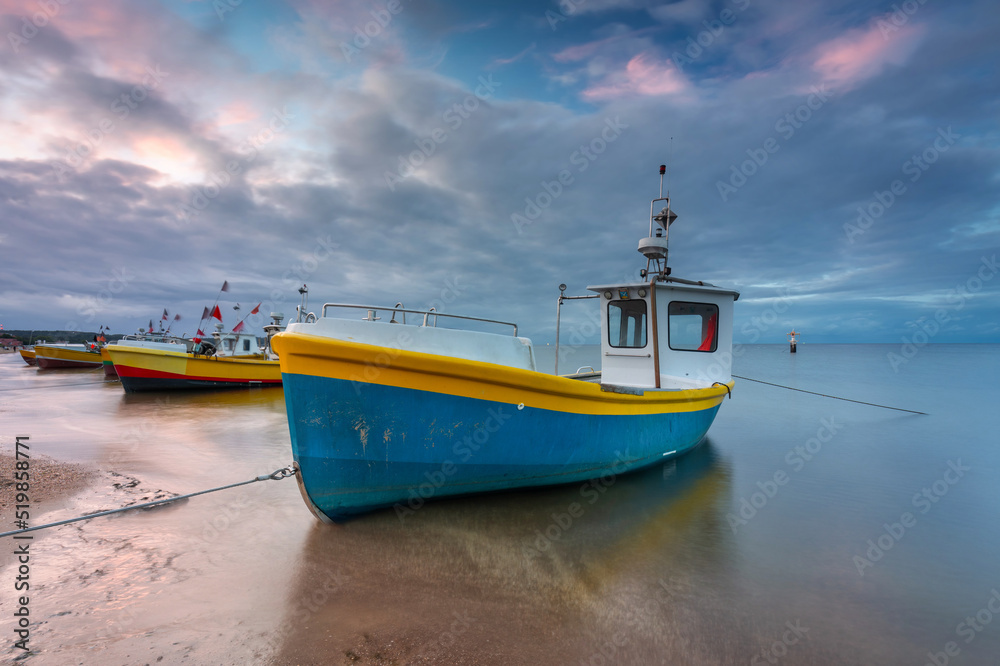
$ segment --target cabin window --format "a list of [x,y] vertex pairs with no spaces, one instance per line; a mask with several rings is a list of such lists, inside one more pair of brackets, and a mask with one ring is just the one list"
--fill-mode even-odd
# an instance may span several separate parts
[[234,348],[234,341],[231,339],[224,339],[223,342],[224,349],[231,352]]
[[645,300],[620,300],[610,302],[608,306],[608,327],[609,343],[612,347],[623,348],[640,348],[646,346],[646,332],[647,306]]
[[250,340],[248,339],[244,339],[243,342],[243,351],[250,351]]
[[668,343],[671,350],[714,352],[718,346],[718,319],[719,311],[717,305],[705,303],[681,302],[669,302],[668,311]]

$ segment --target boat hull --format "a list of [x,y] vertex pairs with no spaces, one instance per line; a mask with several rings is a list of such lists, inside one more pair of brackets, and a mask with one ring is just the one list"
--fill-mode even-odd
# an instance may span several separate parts
[[36,365],[41,369],[64,368],[96,368],[102,365],[101,356],[98,351],[89,351],[64,347],[52,347],[36,345],[35,349]]
[[432,498],[574,482],[623,473],[678,456],[700,444],[728,390],[724,387],[683,391],[612,392],[596,384],[480,362],[389,349],[286,332],[273,339],[281,359],[292,445],[303,496],[319,517],[337,522],[377,508],[392,507],[402,516]]
[[21,357],[28,365],[32,366],[36,366],[36,358],[34,350],[21,349],[19,352]]
[[109,346],[108,350],[125,392],[190,389],[216,389],[281,386],[280,368],[277,361],[262,358],[220,357],[203,357],[192,354],[154,349]]
[[105,377],[111,379],[117,379],[118,375],[106,346],[101,351],[102,364]]

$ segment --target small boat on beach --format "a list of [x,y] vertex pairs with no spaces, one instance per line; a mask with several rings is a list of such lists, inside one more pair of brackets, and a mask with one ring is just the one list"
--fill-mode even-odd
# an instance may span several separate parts
[[101,348],[100,352],[101,354],[102,365],[105,377],[109,379],[118,379],[117,371],[115,369],[109,353],[106,346]]
[[64,368],[97,368],[102,366],[101,354],[98,346],[93,344],[75,344],[61,345],[35,344],[34,349],[37,367],[41,369]]
[[[161,337],[154,339],[145,339],[140,336],[129,336],[105,347],[126,392],[158,390],[238,388],[272,386],[280,386],[282,381],[278,362],[267,346],[260,348],[256,335],[244,332],[222,333],[220,323],[210,340],[201,340]],[[264,327],[268,337],[281,328],[282,315],[272,315],[274,322]]]
[[307,505],[321,521],[341,521],[377,508],[393,507],[401,517],[431,498],[575,482],[622,473],[683,455],[701,442],[733,384],[730,369],[734,302],[740,295],[734,290],[672,277],[667,266],[667,233],[676,216],[662,191],[651,203],[649,233],[637,247],[647,260],[637,279],[591,286],[588,296],[558,298],[593,298],[600,303],[602,369],[559,376],[537,370],[531,340],[519,336],[516,323],[394,307],[325,303],[319,318],[301,315],[272,341],[280,361],[297,480]]
[[27,364],[31,366],[36,366],[36,357],[34,349],[22,348],[19,351],[20,356],[25,362]]

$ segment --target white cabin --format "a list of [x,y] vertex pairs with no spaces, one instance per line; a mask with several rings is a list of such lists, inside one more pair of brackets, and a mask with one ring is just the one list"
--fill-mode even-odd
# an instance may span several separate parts
[[739,296],[738,292],[705,284],[690,284],[669,279],[659,284],[639,283],[589,286],[589,290],[599,293],[601,308],[601,383],[642,388],[682,389],[707,387],[716,382],[726,383],[731,380],[733,304]]

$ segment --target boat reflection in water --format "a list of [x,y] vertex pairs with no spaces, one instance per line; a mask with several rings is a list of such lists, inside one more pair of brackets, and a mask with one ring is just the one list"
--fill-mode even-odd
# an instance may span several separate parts
[[664,654],[683,649],[686,663],[732,663],[754,651],[755,635],[739,626],[719,627],[713,614],[721,607],[733,608],[725,572],[732,568],[732,533],[723,517],[730,493],[730,472],[708,440],[683,457],[633,473],[613,475],[576,484],[450,499],[429,503],[406,517],[387,510],[336,527],[317,525],[309,532],[289,597],[286,625],[289,629],[278,663],[306,663],[315,652],[317,639],[362,658],[379,653],[403,663],[462,662],[461,655],[501,654],[512,663],[551,663],[557,653],[561,663],[577,663],[612,647],[614,659],[603,663],[660,663]]

